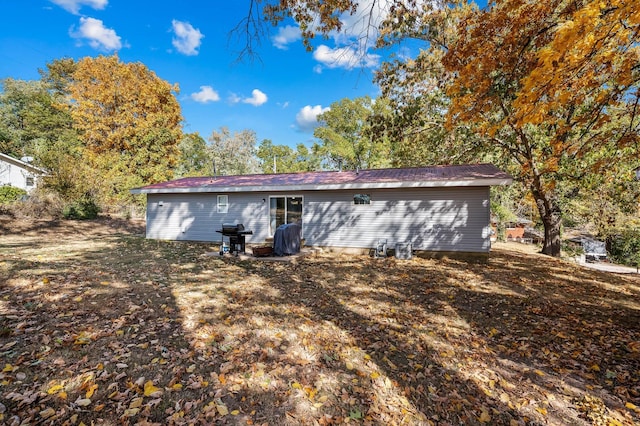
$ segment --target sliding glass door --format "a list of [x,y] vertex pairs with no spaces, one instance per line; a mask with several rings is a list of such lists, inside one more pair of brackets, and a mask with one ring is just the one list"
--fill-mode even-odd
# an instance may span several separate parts
[[298,223],[302,228],[303,196],[270,196],[270,235],[273,236],[278,226],[289,223]]

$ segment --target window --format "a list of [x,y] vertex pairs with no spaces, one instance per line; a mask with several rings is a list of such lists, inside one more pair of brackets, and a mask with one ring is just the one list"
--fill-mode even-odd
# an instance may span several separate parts
[[34,186],[35,182],[34,177],[32,176],[27,176],[26,179],[26,186],[28,187],[30,187]]
[[227,213],[228,211],[228,195],[218,195],[217,198],[217,213]]
[[302,196],[275,196],[270,198],[270,235],[274,235],[276,229],[281,225],[289,223],[299,223],[302,227],[303,200]]
[[354,200],[354,204],[358,205],[361,204],[367,204],[367,205],[371,203],[371,199],[370,194],[355,194],[353,200]]

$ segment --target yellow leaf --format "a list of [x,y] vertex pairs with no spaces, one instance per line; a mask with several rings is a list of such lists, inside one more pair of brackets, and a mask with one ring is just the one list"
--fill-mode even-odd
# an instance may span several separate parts
[[295,389],[302,389],[302,385],[297,382],[294,382],[291,386]]
[[235,416],[240,414],[240,411],[238,410],[232,410],[230,414]]
[[86,335],[83,333],[81,333],[81,334],[77,336],[74,342],[75,345],[83,345],[91,343],[91,338]]
[[353,363],[352,363],[348,361],[346,363],[346,368],[349,370],[353,370],[354,368],[354,367]]
[[374,371],[370,375],[371,378],[375,380],[376,379],[380,377],[380,374],[379,373]]
[[161,391],[161,389],[157,387],[154,386],[152,381],[148,380],[144,385],[144,396],[149,396],[157,392]]
[[482,423],[487,423],[491,421],[491,417],[488,412],[489,411],[483,410],[479,418],[479,421]]
[[544,415],[545,416],[547,415],[547,411],[546,408],[539,407],[535,409],[537,410],[535,411],[537,411]]
[[544,376],[546,374],[540,370],[534,370],[534,373],[540,376]]
[[181,390],[183,386],[182,384],[178,383],[177,383],[173,385],[172,384],[171,389],[176,390]]
[[62,390],[65,387],[62,385],[55,385],[51,387],[47,390],[47,392],[50,396],[51,395],[55,394]]
[[131,417],[135,416],[139,412],[139,408],[131,408],[125,410],[124,415],[126,417]]
[[365,354],[364,357],[365,360],[370,360],[371,358],[371,356],[367,354]]
[[143,402],[143,398],[137,397],[139,398],[134,398],[131,402],[129,406],[130,409],[137,408],[141,407]]
[[229,414],[228,407],[227,409],[226,405],[220,404],[222,405],[216,405],[216,408],[218,412],[221,416],[225,416],[225,415]]
[[45,276],[42,280],[43,285],[44,284],[48,284],[50,282],[48,278],[46,277]]
[[630,402],[627,402],[625,405],[626,408],[633,410],[636,412],[640,413],[640,409],[634,404]]
[[91,398],[93,395],[95,391],[98,387],[98,385],[96,384],[92,384],[88,389],[85,396],[87,398]]
[[13,372],[18,367],[13,367],[11,364],[7,363],[6,364],[3,370],[1,371],[6,372]]
[[597,372],[601,371],[600,370],[600,368],[597,364],[593,364],[590,368],[590,370]]

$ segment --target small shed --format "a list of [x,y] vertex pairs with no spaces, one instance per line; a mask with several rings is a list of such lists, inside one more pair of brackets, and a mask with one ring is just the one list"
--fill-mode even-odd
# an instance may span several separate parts
[[241,223],[254,233],[247,236],[247,243],[262,243],[271,238],[280,225],[294,222],[301,226],[302,237],[307,246],[364,249],[375,247],[379,240],[386,239],[390,248],[399,243],[411,243],[414,250],[457,252],[488,252],[490,248],[490,211],[489,186],[510,184],[513,178],[490,164],[476,164],[412,168],[314,172],[185,178],[151,185],[130,190],[135,194],[147,194],[146,237],[156,239],[220,242],[220,235],[215,232],[223,223]]
[[0,153],[0,186],[11,186],[22,189],[29,192],[36,188],[39,178],[47,173],[44,170],[29,164],[29,162],[17,159],[5,154]]

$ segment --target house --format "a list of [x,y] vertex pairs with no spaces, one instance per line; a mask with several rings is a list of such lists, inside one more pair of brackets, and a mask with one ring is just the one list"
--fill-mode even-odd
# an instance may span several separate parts
[[45,171],[28,163],[28,162],[16,159],[10,156],[0,153],[0,186],[4,186],[9,185],[29,192],[37,186],[38,179],[47,172]]
[[386,239],[389,245],[412,243],[413,250],[468,252],[488,252],[490,248],[490,213],[489,186],[511,184],[512,177],[489,164],[415,168],[317,172],[184,178],[155,184],[131,190],[133,194],[147,194],[146,238],[158,239],[221,242],[221,235],[215,232],[224,223],[241,223],[254,234],[247,236],[247,243],[262,243],[272,237],[277,227],[283,224],[295,222],[302,225],[302,236],[307,246],[364,249],[375,247],[379,239]]

